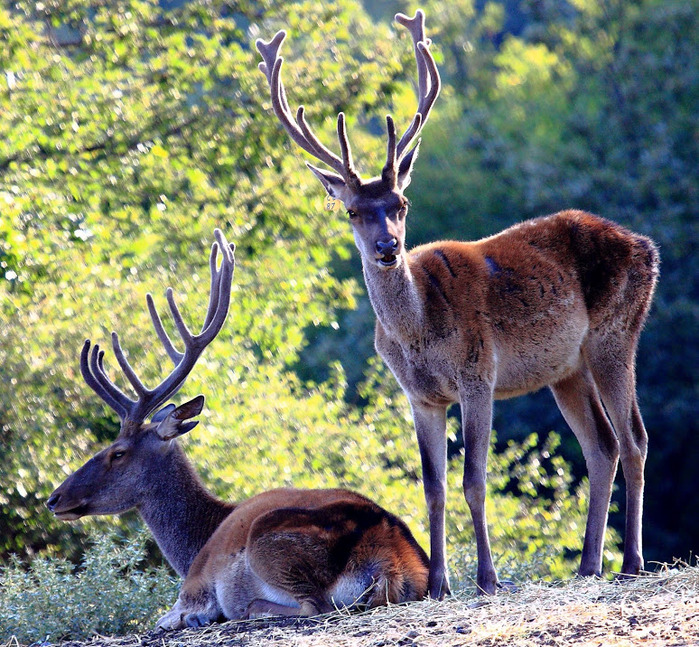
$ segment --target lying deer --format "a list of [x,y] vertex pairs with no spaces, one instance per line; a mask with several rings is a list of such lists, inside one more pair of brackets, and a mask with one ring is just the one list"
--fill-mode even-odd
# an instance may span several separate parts
[[[120,367],[138,396],[133,401],[108,378],[103,363],[104,351],[86,341],[82,350],[80,364],[84,380],[118,415],[122,424],[116,441],[96,455],[63,482],[49,498],[47,506],[61,520],[75,520],[86,515],[119,514],[135,507],[151,530],[163,554],[184,581],[177,603],[157,624],[164,629],[201,625],[224,618],[239,619],[259,614],[310,615],[327,612],[336,607],[373,606],[421,599],[427,592],[428,558],[402,521],[363,496],[344,489],[308,490],[285,488],[268,491],[236,505],[218,500],[203,486],[176,439],[195,427],[205,399],[201,395],[177,407],[171,403],[150,415],[178,391],[203,351],[218,334],[227,316],[234,265],[233,249],[218,229],[210,257],[211,289],[208,308],[200,334],[193,335],[183,320],[169,288],[166,297],[185,350],[179,353],[166,333],[150,295],[147,302],[154,327],[175,368],[155,389],[146,388],[127,361],[116,333],[112,334],[113,349]],[[219,250],[223,258],[220,268],[216,269]]]
[[278,53],[286,34],[280,30],[270,42],[256,41],[264,61],[259,64],[269,83],[273,110],[292,139],[304,150],[334,170],[329,172],[307,164],[329,193],[345,205],[361,257],[365,282],[376,317],[375,347],[399,381],[410,402],[422,461],[424,486],[430,525],[429,595],[440,598],[449,592],[445,553],[446,439],[446,410],[451,403],[461,404],[465,453],[463,489],[474,524],[478,559],[477,586],[482,593],[494,593],[499,585],[491,554],[485,513],[486,469],[494,398],[508,398],[549,386],[563,415],[580,442],[587,463],[590,485],[590,503],[579,572],[583,575],[600,574],[610,495],[620,456],[627,487],[626,534],[622,574],[637,574],[642,568],[641,523],[647,436],[636,401],[634,364],[638,339],[649,309],[658,273],[659,258],[653,242],[606,220],[581,211],[568,211],[518,224],[494,236],[475,242],[436,242],[405,251],[405,225],[409,202],[404,196],[419,148],[418,136],[440,91],[440,78],[424,32],[424,14],[419,10],[412,19],[398,13],[396,20],[411,32],[418,71],[418,111],[398,142],[392,117],[386,116],[388,137],[387,158],[380,176],[363,181],[354,166],[342,112],[336,119],[341,158],[324,146],[308,126],[302,105],[292,117],[281,78],[282,59]]

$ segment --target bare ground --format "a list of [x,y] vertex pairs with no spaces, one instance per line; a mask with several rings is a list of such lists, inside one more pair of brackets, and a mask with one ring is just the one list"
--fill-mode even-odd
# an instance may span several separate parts
[[576,580],[562,584],[524,584],[516,593],[504,593],[486,599],[458,594],[442,602],[427,601],[379,609],[359,614],[337,613],[305,620],[273,619],[226,623],[201,629],[166,633],[153,633],[116,638],[97,637],[86,643],[63,643],[63,647],[198,647],[213,645],[231,647],[285,647],[368,646],[440,647],[513,645],[522,647],[568,645],[616,647],[630,645],[699,646],[699,567],[665,568],[661,573],[631,579],[620,583],[593,579]]

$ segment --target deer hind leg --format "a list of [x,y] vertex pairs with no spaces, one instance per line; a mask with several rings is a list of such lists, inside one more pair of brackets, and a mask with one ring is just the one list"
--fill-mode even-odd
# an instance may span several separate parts
[[280,508],[260,516],[251,527],[246,548],[246,558],[249,570],[258,580],[258,595],[248,608],[248,615],[277,613],[288,616],[308,616],[331,612],[335,608],[328,592],[345,565],[339,557],[331,555],[331,537],[337,531],[331,515],[323,514],[323,508],[316,510],[306,510],[295,508]]
[[247,612],[247,618],[257,618],[272,615],[291,617],[308,617],[320,614],[320,612],[313,602],[305,601],[299,606],[290,606],[264,599],[257,598],[248,605]]
[[446,561],[445,516],[447,457],[446,428],[446,407],[430,407],[410,401],[421,458],[424,492],[428,510],[430,538],[430,555],[428,585],[429,596],[440,600],[450,593]]
[[589,479],[589,507],[581,560],[579,574],[584,576],[593,575],[601,575],[604,540],[613,482],[616,472],[619,454],[619,445],[613,429],[605,413],[594,381],[587,367],[583,364],[578,371],[550,387],[561,412],[580,443],[586,462]]
[[494,594],[499,585],[491,553],[485,507],[487,457],[491,433],[493,397],[491,390],[481,385],[469,385],[462,389],[461,403],[462,413],[462,430],[464,442],[464,464],[463,487],[464,495],[471,513],[477,547],[478,568],[476,581],[479,593]]
[[633,344],[623,344],[623,338],[596,338],[592,336],[585,344],[584,353],[605,407],[618,437],[620,448],[620,459],[626,485],[626,526],[622,574],[635,575],[643,569],[642,541],[641,537],[645,464],[647,453],[648,438],[636,400],[635,377],[635,338]]

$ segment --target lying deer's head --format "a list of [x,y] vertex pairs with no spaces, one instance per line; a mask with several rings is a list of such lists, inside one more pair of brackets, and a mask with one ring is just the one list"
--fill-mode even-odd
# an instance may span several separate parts
[[409,203],[402,193],[409,184],[413,165],[416,159],[419,146],[418,136],[440,91],[440,77],[433,58],[429,50],[430,42],[424,35],[424,14],[419,9],[412,19],[402,14],[396,14],[396,20],[409,29],[413,39],[418,71],[418,108],[413,120],[398,142],[395,127],[390,115],[386,117],[388,138],[386,163],[380,176],[367,180],[361,179],[354,166],[343,113],[338,114],[337,129],[342,158],[325,147],[312,132],[304,117],[304,106],[299,106],[295,120],[290,111],[280,75],[283,59],[278,53],[287,33],[280,30],[268,44],[258,39],[256,45],[264,60],[259,66],[266,76],[270,86],[273,110],[289,135],[300,147],[333,169],[329,171],[307,164],[331,196],[341,200],[346,208],[352,224],[356,244],[365,262],[386,269],[399,267],[404,246],[406,217]]
[[[202,352],[219,332],[227,316],[234,265],[234,246],[227,243],[221,231],[217,229],[210,256],[211,288],[207,313],[200,333],[194,336],[185,323],[175,302],[171,287],[167,291],[167,300],[176,326],[185,348],[183,354],[176,349],[165,331],[150,294],[146,298],[154,328],[174,365],[172,372],[154,389],[146,388],[131,367],[122,350],[117,333],[112,333],[113,350],[121,369],[136,393],[137,399],[131,399],[108,378],[103,365],[104,352],[97,344],[90,350],[90,340],[86,340],[81,353],[80,366],[84,380],[118,415],[121,421],[119,435],[113,444],[98,453],[62,483],[48,499],[47,506],[59,519],[74,520],[86,515],[117,514],[138,506],[157,474],[163,458],[173,449],[171,441],[193,429],[198,422],[190,420],[200,414],[205,400],[201,395],[178,407],[171,403],[159,410],[146,422],[147,418],[180,389]],[[219,249],[222,256],[221,268],[216,269]]]

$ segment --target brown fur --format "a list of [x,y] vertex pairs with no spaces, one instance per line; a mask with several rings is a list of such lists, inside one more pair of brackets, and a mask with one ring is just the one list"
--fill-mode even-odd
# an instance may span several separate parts
[[363,605],[368,607],[420,599],[427,593],[428,559],[404,523],[366,498],[347,490],[302,490],[286,488],[266,492],[241,503],[219,527],[198,555],[184,583],[176,605],[158,622],[158,627],[168,629],[206,624],[220,618],[240,619],[264,613],[291,615],[309,615],[328,612],[337,607]]
[[[383,227],[399,240],[400,257],[395,268],[384,268],[363,252],[364,274],[377,317],[376,346],[410,399],[421,449],[432,533],[431,594],[440,595],[447,590],[443,530],[445,409],[451,402],[461,403],[464,426],[465,458],[464,491],[476,525],[479,561],[478,587],[491,594],[498,584],[490,554],[484,508],[485,468],[493,398],[508,398],[550,385],[562,412],[581,443],[587,461],[591,485],[589,515],[580,570],[581,574],[601,573],[603,541],[611,489],[619,454],[627,481],[627,531],[623,573],[636,574],[643,566],[640,535],[644,463],[648,441],[636,403],[634,364],[638,338],[651,301],[658,270],[658,256],[652,241],[605,220],[580,211],[569,211],[525,222],[478,242],[435,242],[405,252],[403,219],[387,217]],[[384,230],[355,224],[360,250],[368,249]]]

